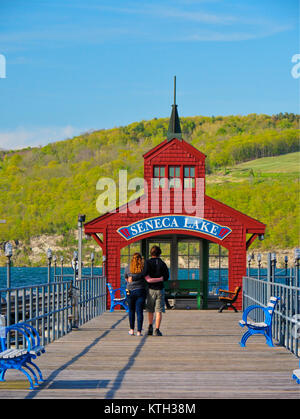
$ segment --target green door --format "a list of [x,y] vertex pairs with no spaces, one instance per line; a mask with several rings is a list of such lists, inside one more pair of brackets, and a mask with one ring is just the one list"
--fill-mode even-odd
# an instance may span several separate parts
[[207,308],[207,284],[208,280],[207,257],[206,250],[207,246],[205,240],[184,236],[173,235],[171,236],[164,236],[153,239],[147,239],[143,246],[146,257],[149,257],[150,250],[153,245],[158,245],[162,251],[161,257],[168,266],[170,273],[170,280],[164,285],[169,295],[180,298],[185,296],[190,298],[194,297],[197,298],[197,305],[198,309],[203,308]]

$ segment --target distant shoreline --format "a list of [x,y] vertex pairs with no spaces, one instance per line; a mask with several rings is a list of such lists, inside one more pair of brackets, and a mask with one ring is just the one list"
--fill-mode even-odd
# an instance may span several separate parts
[[[275,252],[277,260],[276,264],[277,268],[285,268],[285,256],[289,257],[288,258],[288,267],[294,266],[294,248],[288,249],[280,249],[262,250],[253,248],[249,248],[247,254],[254,254],[254,258],[251,262],[251,268],[256,268],[258,265],[257,259],[257,255],[260,254],[261,256],[261,267],[266,269],[267,265],[268,254]],[[11,266],[18,268],[44,268],[48,266],[47,260],[39,264],[36,262],[33,264],[24,264],[22,263],[16,264],[13,257],[11,261]],[[100,248],[96,245],[93,245],[93,251],[95,252],[95,256],[98,256],[95,264],[93,265],[96,267],[102,267],[102,253]],[[64,257],[63,266],[67,268],[71,266],[72,257],[73,253],[73,250],[67,251],[65,248],[64,250],[68,256]],[[83,257],[83,267],[88,268],[90,267],[91,263],[90,259],[88,254],[88,256]],[[219,267],[217,259],[216,261],[210,260],[210,268],[217,268]],[[6,267],[6,259],[3,253],[0,262],[0,267]],[[61,262],[58,256],[56,264],[59,270],[61,266]],[[228,266],[226,262],[220,267],[226,269]],[[181,264],[185,270],[186,268],[183,263],[181,260]],[[248,268],[248,262],[246,259],[245,264]],[[167,263],[168,263],[168,259],[164,259]],[[52,261],[52,267],[54,267],[54,263]]]

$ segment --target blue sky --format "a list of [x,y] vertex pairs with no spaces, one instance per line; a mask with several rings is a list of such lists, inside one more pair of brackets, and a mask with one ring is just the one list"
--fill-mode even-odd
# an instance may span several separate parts
[[71,137],[86,131],[119,126],[142,120],[170,116],[173,93],[173,76],[177,75],[177,99],[179,116],[214,115],[291,112],[299,113],[299,80],[291,77],[292,57],[299,52],[299,19],[298,0],[117,0],[0,0],[0,54],[6,58],[6,78],[0,78],[0,148],[16,148],[41,145]]

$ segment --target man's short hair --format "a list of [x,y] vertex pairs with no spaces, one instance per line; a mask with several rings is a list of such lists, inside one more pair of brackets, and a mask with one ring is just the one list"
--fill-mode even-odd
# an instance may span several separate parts
[[155,245],[151,248],[150,253],[150,255],[155,257],[159,257],[161,254],[162,253],[160,247],[156,245]]

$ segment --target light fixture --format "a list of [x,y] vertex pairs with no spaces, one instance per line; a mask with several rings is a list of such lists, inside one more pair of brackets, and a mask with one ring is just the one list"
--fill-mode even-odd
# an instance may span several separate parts
[[261,256],[260,252],[257,256],[257,261],[260,263],[262,259]]
[[85,222],[86,216],[86,215],[79,214],[78,217],[78,222],[82,223]]
[[12,258],[12,244],[9,242],[8,241],[5,245],[5,256],[10,258],[11,256]]
[[296,260],[297,262],[300,258],[300,248],[295,248],[294,253],[295,262]]
[[78,252],[76,251],[74,251],[73,255],[73,259],[76,260],[78,260]]
[[276,262],[276,254],[274,251],[271,255],[271,261]]
[[263,241],[264,239],[264,235],[262,234],[261,233],[258,237],[260,241]]
[[47,251],[48,252],[46,252],[48,260],[50,261],[52,258],[52,251],[49,247]]
[[95,257],[93,251],[91,254],[91,261],[94,261]]

